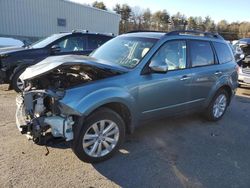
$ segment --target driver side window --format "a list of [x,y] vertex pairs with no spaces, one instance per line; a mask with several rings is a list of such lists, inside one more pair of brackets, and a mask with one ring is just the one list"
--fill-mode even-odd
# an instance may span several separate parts
[[83,39],[79,36],[79,37],[77,36],[73,36],[75,37],[70,37],[65,39],[58,43],[59,48],[60,46],[61,52],[66,52],[83,51],[84,49],[84,43]]
[[166,63],[168,66],[168,70],[172,70],[185,69],[186,67],[186,42],[184,41],[168,41],[170,42],[166,42],[158,51],[154,56],[152,60],[157,60],[155,61]]

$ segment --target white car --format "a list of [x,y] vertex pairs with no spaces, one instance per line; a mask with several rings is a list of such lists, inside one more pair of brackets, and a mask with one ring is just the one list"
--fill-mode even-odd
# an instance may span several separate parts
[[0,37],[0,48],[7,47],[14,47],[14,46],[18,47],[22,47],[24,44],[23,42],[17,39],[2,37]]

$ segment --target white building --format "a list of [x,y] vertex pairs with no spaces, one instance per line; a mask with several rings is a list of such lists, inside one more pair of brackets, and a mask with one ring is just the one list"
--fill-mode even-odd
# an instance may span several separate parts
[[120,15],[111,12],[98,9],[84,5],[63,0],[0,0],[0,36],[16,37],[22,39],[33,39],[33,40],[63,31],[70,31],[74,29],[78,29],[87,30],[91,32],[106,33],[113,33],[117,36],[119,28]]

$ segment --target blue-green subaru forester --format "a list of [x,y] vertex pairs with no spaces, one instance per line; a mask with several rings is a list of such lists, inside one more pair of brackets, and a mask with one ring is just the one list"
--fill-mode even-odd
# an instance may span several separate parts
[[216,34],[193,31],[174,31],[169,33],[157,32],[133,32],[121,35],[109,41],[100,47],[89,56],[83,56],[71,55],[55,57],[50,57],[27,69],[20,77],[25,85],[25,89],[17,99],[17,106],[16,119],[19,130],[36,143],[43,144],[54,138],[72,142],[72,149],[80,160],[88,162],[99,162],[110,158],[120,147],[127,133],[131,133],[141,121],[164,117],[192,111],[203,112],[209,120],[216,121],[223,116],[237,87],[237,67],[231,49],[221,36]]

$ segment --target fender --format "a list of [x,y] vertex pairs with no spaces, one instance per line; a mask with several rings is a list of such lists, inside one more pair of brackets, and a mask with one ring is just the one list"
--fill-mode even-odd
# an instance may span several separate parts
[[[135,126],[138,122],[137,117],[138,117],[136,107],[135,98],[128,92],[124,89],[120,87],[107,87],[88,93],[90,94],[84,95],[83,93],[79,94],[82,89],[80,89],[78,93],[78,91],[74,89],[70,91],[67,91],[65,96],[60,102],[68,106],[82,116],[86,116],[90,115],[93,111],[102,106],[106,104],[114,102],[123,104],[124,105],[129,109],[131,116],[131,126]],[[76,99],[78,98],[80,100],[73,100],[71,99]],[[133,127],[131,127],[132,129],[133,131]]]
[[226,86],[230,87],[232,94],[236,93],[235,92],[235,88],[236,90],[237,86],[234,86],[233,82],[230,75],[225,75],[227,76],[224,76],[220,78],[219,79],[210,91],[209,95],[207,96],[209,96],[206,100],[204,105],[207,106],[208,106],[211,101],[215,95],[216,93],[221,87]]

